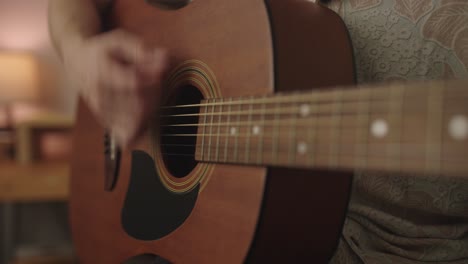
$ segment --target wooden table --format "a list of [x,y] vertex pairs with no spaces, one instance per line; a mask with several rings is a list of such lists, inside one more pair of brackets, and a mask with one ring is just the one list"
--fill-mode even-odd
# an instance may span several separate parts
[[13,137],[10,132],[7,132],[0,129],[0,160],[12,159],[11,158],[11,151],[13,147],[14,144]]
[[53,201],[64,201],[68,199],[69,193],[69,167],[68,163],[62,162],[38,162],[22,165],[12,162],[0,162],[0,201],[5,202],[30,202]]
[[[13,248],[14,228],[13,209],[14,203],[25,202],[67,201],[69,195],[69,164],[64,162],[37,162],[21,165],[16,162],[0,162],[0,201],[3,205],[4,223],[3,227],[4,247],[3,252],[9,252]],[[0,263],[7,263],[9,258],[8,254],[4,254],[4,259]]]
[[[39,115],[34,118],[20,122],[15,125],[15,141],[16,145],[15,149],[16,155],[16,159],[20,164],[24,164],[43,159],[38,156],[40,139],[41,135],[55,133],[71,136],[71,132],[73,127],[74,122],[72,118],[62,116],[55,114],[49,114],[45,115]],[[68,144],[63,145],[63,141],[61,142],[64,152],[70,152],[68,147],[71,142],[71,137],[67,137]],[[64,156],[65,156],[65,153],[60,153]]]

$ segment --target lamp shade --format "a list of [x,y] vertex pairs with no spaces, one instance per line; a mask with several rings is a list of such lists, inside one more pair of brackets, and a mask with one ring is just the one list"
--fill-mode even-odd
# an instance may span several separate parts
[[9,103],[15,101],[33,100],[37,97],[38,89],[38,72],[37,63],[33,55],[22,53],[12,53],[0,52],[0,103]]

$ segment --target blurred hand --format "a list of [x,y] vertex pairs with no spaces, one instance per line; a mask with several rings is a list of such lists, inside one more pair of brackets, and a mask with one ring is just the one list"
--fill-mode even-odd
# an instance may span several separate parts
[[119,145],[125,147],[131,144],[143,133],[158,107],[161,88],[161,82],[167,66],[167,54],[165,50],[145,47],[144,43],[137,37],[122,30],[116,30],[93,37],[83,41],[77,41],[67,47],[63,52],[63,58],[69,78],[73,85],[76,85],[81,95],[103,126],[110,130]]

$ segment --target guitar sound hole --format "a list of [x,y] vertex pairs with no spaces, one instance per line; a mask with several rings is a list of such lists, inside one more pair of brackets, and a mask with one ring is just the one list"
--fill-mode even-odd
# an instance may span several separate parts
[[[198,129],[198,125],[200,108],[199,105],[203,97],[199,90],[193,86],[186,86],[179,89],[172,99],[170,104],[163,108],[161,124],[161,149],[164,162],[166,166],[173,176],[180,178],[188,175],[193,169],[197,163],[195,159],[196,143],[196,136]],[[188,107],[186,105],[197,105]]]

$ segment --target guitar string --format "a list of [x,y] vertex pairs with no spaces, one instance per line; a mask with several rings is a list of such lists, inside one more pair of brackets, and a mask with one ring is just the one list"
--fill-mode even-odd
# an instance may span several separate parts
[[[298,114],[300,115],[303,110],[304,105],[299,105],[297,106],[279,106],[280,110],[277,112],[274,107],[269,107],[264,110],[260,109],[256,109],[251,111],[239,109],[238,111],[225,112],[199,113],[174,114],[168,115],[160,115],[161,118],[188,117],[210,116],[245,115],[259,115],[263,114],[267,115],[282,114]],[[448,100],[444,100],[444,103],[449,104],[443,110],[450,110],[463,104],[463,107],[467,100],[464,98],[457,97],[456,99]],[[341,102],[342,108],[354,108],[353,110],[359,107],[363,104],[375,104],[380,102],[372,101],[359,101],[349,102]],[[339,103],[331,103],[333,104],[320,105],[318,108],[317,105],[311,105],[307,111],[307,115],[321,113],[327,113],[328,109],[323,109],[324,111],[316,110],[318,111],[313,111],[310,109],[329,107],[331,108],[341,103]],[[388,106],[373,105],[371,111],[379,110],[388,112]],[[417,107],[413,107],[418,103],[417,101],[413,103],[411,108],[405,106],[405,109],[409,110],[420,109]],[[427,110],[426,106],[422,102],[420,108],[425,110],[420,112],[426,112]],[[390,102],[390,100],[385,100],[386,103]],[[458,102],[460,104],[455,104],[454,102]],[[400,100],[395,100],[393,101],[397,102]],[[271,110],[273,111],[266,111]]]
[[[372,155],[357,155],[358,156],[363,156],[375,158],[383,158],[387,159],[400,157],[406,160],[409,158],[422,161],[425,161],[426,157],[427,145],[418,143],[408,144],[409,143],[401,144],[396,144],[382,143],[380,147],[387,147],[393,145],[398,145],[404,151],[398,154],[385,154],[381,155],[382,151],[372,151]],[[340,154],[333,155],[343,158],[348,157],[356,157],[356,153],[350,154],[346,152],[351,151],[358,147],[365,146],[369,147],[370,144],[340,144]],[[460,157],[460,153],[449,153],[442,158],[438,157],[430,160],[439,161],[461,163],[466,164],[465,160]],[[324,151],[322,150],[329,145],[322,144],[320,148],[315,147],[310,153],[316,156],[319,155],[325,156],[326,155],[330,155],[330,152]],[[198,152],[194,153],[175,153],[163,152],[162,155],[181,156],[186,156],[195,158]],[[276,154],[280,155],[289,153],[290,147],[287,146],[276,151]],[[215,160],[220,158],[211,155],[206,158],[202,158],[201,160]],[[263,149],[263,152],[270,153],[270,148]],[[239,147],[229,147],[228,150],[237,149]],[[235,160],[240,163],[240,160],[230,158],[230,160]],[[209,146],[209,148],[216,148],[216,146]],[[199,144],[194,147],[200,148]],[[301,154],[301,156],[308,156],[305,154]],[[241,147],[242,151],[245,148]],[[377,147],[371,145],[370,147]]]
[[[370,147],[381,147],[401,145],[404,147],[411,149],[409,150],[420,151],[416,149],[422,149],[427,147],[427,144],[417,143],[406,143],[402,144],[396,143],[390,143],[368,144],[362,143],[358,144],[354,143],[347,143],[345,144],[341,144],[342,146],[355,147],[369,146]],[[192,145],[194,144],[162,144],[159,146],[169,146],[186,147],[190,147],[190,149],[196,148],[200,148],[202,147],[198,144]],[[262,148],[266,151],[273,149],[272,147],[270,148],[271,147],[265,148],[266,147]],[[324,147],[329,146],[329,144],[323,144],[323,143],[319,146]],[[218,146],[207,146],[210,148],[218,148]],[[283,145],[287,147],[284,147],[289,149],[291,145]],[[233,147],[229,146],[228,149],[232,149],[237,148]],[[244,147],[237,147],[238,148],[245,149]],[[453,146],[458,146],[458,145],[454,143]],[[205,147],[204,150],[206,149]]]
[[[329,113],[325,113],[322,115],[315,115],[311,117],[303,118],[300,123],[300,124],[295,126],[310,128],[314,128],[318,129],[323,128],[334,127],[325,120],[330,120],[329,117],[337,116],[346,116],[346,122],[353,121],[347,119],[352,119],[354,120],[360,116],[362,116],[362,114],[358,112],[353,113],[341,113],[337,114],[327,115]],[[251,121],[244,121],[240,122],[231,122],[227,123],[221,122],[210,124],[205,124],[183,123],[167,125],[160,125],[163,127],[194,127],[219,126],[223,126],[223,129],[235,126],[253,126],[256,124]],[[194,137],[199,136],[233,136],[230,134],[205,134],[207,133],[194,134],[174,133],[172,134],[167,133],[161,135],[168,138],[169,136],[176,137],[186,137],[190,136]],[[267,124],[266,126],[274,125],[287,126],[289,118],[281,118],[280,120],[272,119],[264,120],[264,123],[261,128],[265,129],[265,124]],[[341,123],[341,129],[363,129],[360,127],[369,127],[372,123],[367,124],[362,124],[362,126],[348,126]],[[312,127],[306,122],[311,120],[315,120],[321,122],[319,123],[315,122],[316,125]],[[389,111],[384,111],[387,117],[391,118],[394,114],[387,112]],[[370,111],[374,115],[378,115],[383,113]],[[397,130],[401,130],[400,126],[396,126]],[[283,121],[277,124],[275,124],[279,121]],[[237,135],[238,137],[242,137],[242,135]],[[366,116],[368,113],[365,113]]]
[[[219,134],[186,134],[182,135],[174,134],[167,134],[163,136],[219,136],[223,135],[218,133]],[[165,125],[168,126],[202,126],[204,125],[197,124],[183,123],[172,125]],[[251,116],[253,111],[249,111],[249,113],[244,113],[247,111],[239,111],[231,114],[234,115],[247,114]],[[253,125],[253,122],[238,122],[237,126],[243,124],[248,125]],[[216,115],[226,115],[226,112],[221,112],[210,114],[211,116]],[[195,107],[200,105],[184,105],[182,106],[174,106],[177,107]],[[322,116],[314,119],[325,119],[328,115],[319,115]],[[214,123],[210,125],[224,125],[226,124],[221,122],[219,123]],[[401,97],[403,98],[398,98],[398,100],[408,100],[408,97]],[[248,104],[251,102],[244,102],[246,101],[240,103],[242,104],[236,103],[239,105]],[[218,105],[224,105],[224,101],[219,103],[215,103]],[[366,101],[371,103],[374,102],[380,102],[375,100],[371,101]],[[338,115],[349,114],[350,113],[339,113]],[[178,117],[181,115],[173,115],[170,117]],[[206,105],[210,105],[213,107],[213,103],[205,104]],[[230,126],[237,125],[234,123],[230,123]],[[457,96],[456,100],[460,100],[461,98]],[[379,114],[378,113],[370,111],[373,114]],[[284,115],[285,111],[279,113]],[[165,153],[171,155],[179,155],[175,154]],[[328,102],[335,103],[334,101],[326,101]],[[297,114],[297,111],[294,111],[293,114]],[[286,114],[291,114],[291,112],[287,112]],[[323,114],[327,114],[329,113],[321,112]],[[295,110],[300,108],[294,107]],[[304,120],[308,120],[311,118],[303,119]],[[274,103],[278,103],[275,99]],[[428,144],[420,144],[426,146]],[[272,121],[278,121],[276,120],[269,120]],[[296,100],[294,103],[298,103]],[[222,120],[219,117],[218,120]],[[369,127],[366,124],[365,127]],[[226,136],[232,136],[231,134]],[[235,135],[239,137],[241,135]],[[345,103],[350,102],[346,101]],[[291,107],[288,109],[287,110],[291,109]],[[352,112],[351,117],[353,113]],[[281,120],[284,121],[284,119]],[[235,101],[233,104],[234,105]],[[253,113],[256,114],[258,113]]]
[[[334,99],[318,100],[316,101],[311,99],[321,99],[319,98],[309,98],[307,96],[303,96],[294,100],[278,100],[279,98],[284,99],[291,99],[287,98],[278,97],[278,99],[270,100],[262,100],[258,98],[250,99],[241,99],[237,101],[231,101],[229,102],[223,101],[229,98],[212,98],[217,100],[221,102],[215,103],[205,103],[184,105],[166,106],[161,106],[161,109],[193,108],[206,106],[237,105],[261,104],[290,103],[321,103],[334,102]],[[383,95],[378,95],[382,97],[374,98],[374,95],[369,95],[367,99],[374,101],[388,101],[388,93]],[[447,98],[462,98],[468,95],[468,90],[467,93],[457,94],[452,93],[450,94],[446,94]],[[420,98],[422,94],[408,94],[403,97],[396,99],[407,99]],[[349,98],[344,97],[342,102],[356,101]],[[362,95],[361,97],[358,99],[362,99]]]
[[[416,149],[418,148],[425,149],[429,146],[433,145],[437,145],[436,141],[430,144],[424,143],[409,143],[405,142],[403,143],[393,142],[371,143],[365,143],[361,142],[353,143],[346,143],[340,142],[340,145],[344,146],[361,147],[365,146],[372,147],[390,147],[395,146],[404,147],[412,149]],[[200,144],[172,144],[167,143],[159,145],[164,147],[168,146],[173,147],[187,148],[191,149],[196,148],[202,148]],[[446,144],[444,145],[446,148],[451,147],[455,148],[460,146],[456,143],[452,143],[450,144]],[[243,147],[233,147],[228,145],[227,149],[236,149],[234,148],[242,149],[246,149]],[[208,146],[203,148],[204,151],[207,148],[220,148],[217,146]],[[264,151],[272,150],[274,147],[268,148],[270,147],[263,147]],[[331,144],[325,144],[321,143],[320,146],[328,146]],[[289,149],[292,144],[285,144]],[[268,144],[264,144],[265,146],[269,146]],[[274,137],[269,137],[272,138]]]
[[[285,126],[289,127],[291,125],[286,123],[292,119],[285,117],[276,119],[275,118],[269,119],[261,118],[250,121],[228,122],[221,122],[210,124],[192,123],[188,123],[166,124],[158,125],[158,127],[174,128],[183,127],[197,127],[216,126],[218,125],[227,127],[240,126],[253,126],[257,124],[256,122],[264,122],[262,126],[258,125],[259,127],[266,126]],[[303,126],[308,127],[311,125],[305,122],[312,121],[319,121],[326,122],[332,118],[339,116],[347,118],[346,121],[355,121],[353,120],[347,120],[349,119],[361,116],[366,114],[356,113],[344,113],[333,115],[334,114],[329,115],[327,114],[310,116],[308,117],[303,117],[298,121],[302,121],[295,125],[303,128]],[[372,112],[371,114],[378,116],[385,114],[389,118],[396,116],[400,115],[386,112]],[[276,124],[277,120],[281,123]]]
[[[192,105],[188,105],[174,106],[170,108],[179,108],[198,107],[204,105],[209,105],[213,107],[212,103],[207,104]],[[425,149],[427,146],[427,144],[422,144],[416,145],[418,144],[409,145],[407,144],[402,146],[406,148],[413,147],[420,147]],[[198,127],[203,125],[199,125],[201,124],[179,123],[181,124],[169,125],[167,126],[196,126]],[[253,104],[249,101],[237,102],[233,101],[232,105],[238,105],[240,109],[242,105]],[[175,153],[163,153],[163,155],[167,155],[184,156],[194,157],[194,155]],[[247,114],[251,116],[253,112],[248,113],[244,113],[247,111],[238,111],[231,114],[234,115],[238,115]],[[326,101],[320,101],[325,105],[332,105],[336,103],[335,101],[330,100]],[[280,114],[289,114],[285,112],[291,109],[300,109],[297,107],[289,107],[289,109],[282,108],[283,112],[280,112]],[[218,133],[216,134],[200,134],[202,136],[215,136],[219,137],[223,134]],[[242,124],[248,125],[253,125],[253,122],[238,122],[237,126]],[[216,115],[227,115],[223,111],[218,113],[214,113],[210,114],[211,116]],[[398,98],[393,101],[407,100],[411,97],[406,97]],[[367,102],[373,103],[377,103],[382,100],[364,100]],[[327,118],[326,112],[325,115],[320,115],[323,117],[317,117],[312,119],[323,119]],[[225,123],[217,121],[220,123],[214,123],[210,125],[225,125]],[[226,105],[223,101],[215,104],[217,105]],[[181,117],[183,116],[177,115],[167,116],[170,117]],[[368,111],[374,114],[379,114],[375,111]],[[294,101],[292,103],[300,104],[300,102]],[[390,157],[387,155],[383,157],[387,159]],[[273,103],[277,103],[277,100],[272,100]],[[460,100],[461,98],[457,96],[456,100]],[[230,126],[237,124],[231,122]],[[353,144],[351,146],[355,147],[359,145]],[[297,111],[295,111],[291,114],[297,114]],[[337,115],[342,115],[347,113],[340,113]],[[216,146],[208,146],[210,149]],[[389,143],[384,143],[385,146],[389,145]],[[201,146],[193,145],[197,148]],[[254,99],[250,101],[258,100],[259,99]],[[347,103],[350,101],[346,101],[343,103]],[[222,120],[221,116],[218,120]],[[232,134],[227,136],[232,137]],[[365,156],[370,158],[370,155]],[[261,103],[256,101],[254,103]],[[198,136],[199,134],[192,134]],[[276,120],[269,120],[272,121],[278,121]],[[305,103],[311,103],[309,101]],[[311,118],[307,118],[308,121]],[[365,127],[369,127],[366,124]],[[343,144],[341,148],[344,148]],[[229,149],[233,149],[230,146]],[[314,152],[315,155],[318,152]],[[352,157],[356,157],[353,154]],[[235,136],[240,136],[239,134]],[[255,115],[258,113],[254,113]],[[281,120],[284,121],[284,119]]]
[[[304,118],[303,121],[305,121],[295,125],[302,128],[325,129],[335,126],[329,121],[329,116],[333,115],[324,115],[324,116],[308,118]],[[223,130],[234,126],[255,126],[257,123],[250,121],[245,121],[243,122],[236,122],[222,123],[224,122],[209,124],[197,124],[189,123],[185,124],[165,125],[160,126],[165,127],[171,126],[176,127],[182,126],[189,127],[219,126],[223,125]],[[167,137],[184,137],[213,136],[234,137],[232,136],[241,137],[246,137],[247,135],[238,134],[234,135],[227,133],[195,133],[197,134],[189,133],[164,133],[160,136]],[[288,118],[277,119],[265,120],[266,126],[275,126],[277,125],[282,126],[289,127]],[[349,130],[347,131],[362,129],[368,129],[372,122],[367,124],[353,125],[344,125],[343,122],[340,126],[341,130]],[[362,116],[360,113],[355,115],[347,115],[345,122],[353,121],[360,116]],[[311,120],[322,121],[324,122],[315,122],[313,126],[311,126],[306,122]],[[402,126],[396,126],[397,130],[401,130]],[[264,125],[259,128],[263,128],[264,131],[265,125]],[[277,124],[275,123],[278,121],[282,121]],[[380,113],[372,113],[377,115]],[[389,116],[391,117],[393,115],[386,115]]]
[[[255,138],[257,137],[247,134],[235,134],[235,135],[227,133],[204,133],[190,134],[186,133],[184,134],[161,134],[160,137],[170,137],[175,138],[179,137],[194,138],[200,137],[204,138],[209,137],[220,137],[223,141],[229,138]],[[370,129],[369,125],[364,124],[359,126],[345,126],[341,125],[341,129],[346,133],[346,131],[356,131],[359,129]],[[265,133],[261,136],[265,139],[279,140],[282,138],[280,137],[272,135],[275,133]],[[161,144],[161,146],[173,146],[196,147],[200,147],[199,144],[194,145],[192,144]],[[318,125],[312,127],[308,126],[307,128],[313,128],[317,131],[321,129],[327,129],[332,127],[335,125],[329,124],[326,126],[318,124]],[[381,142],[384,146],[402,146],[409,145],[408,143]],[[428,144],[426,143],[413,143],[412,146],[418,146],[427,148]],[[434,142],[434,144],[438,144],[443,143],[447,146],[447,142],[442,141],[440,142]],[[350,145],[357,146],[357,147],[366,145],[367,144],[358,145],[356,142]],[[299,135],[305,134],[299,131]],[[340,141],[344,140],[341,136]],[[302,137],[298,136],[299,137],[295,137],[299,139]],[[367,137],[368,141],[371,137]],[[209,145],[208,148],[212,148]]]
[[[411,154],[416,153],[420,156],[426,154],[428,147],[439,144],[440,143],[435,142],[429,145],[426,143],[411,143],[405,142],[403,143],[387,142],[378,143],[374,142],[366,143],[360,142],[352,143],[344,143],[340,139],[340,153],[362,147],[373,148],[378,148],[380,147],[385,148],[398,146],[399,148],[404,154],[394,155],[385,154],[384,156],[407,157],[409,152]],[[166,152],[167,155],[187,155],[192,157],[196,155],[197,149],[201,148],[200,144],[160,144],[164,147],[181,147],[186,150],[189,148],[191,150],[195,149],[195,153],[180,153],[184,151],[179,152]],[[460,153],[454,154],[445,152],[444,158],[454,159],[460,159]],[[278,154],[283,153],[286,148],[288,153],[291,149],[292,144],[286,144],[284,148],[279,148]],[[235,149],[241,151],[248,148],[233,146],[225,146],[226,149],[230,151]],[[262,147],[262,152],[269,152],[273,150],[273,146],[269,147],[269,144],[264,145],[268,147]],[[446,148],[460,146],[454,142],[449,145],[445,143],[444,147]],[[206,146],[201,150],[206,151],[206,149],[215,149],[219,147],[209,145],[211,146]],[[317,154],[318,145],[313,148],[312,154]],[[325,147],[331,145],[322,143],[319,147]],[[247,135],[241,136],[237,135],[236,137],[248,137]],[[253,145],[259,144],[254,141]],[[211,136],[222,136],[215,134]],[[229,136],[226,138],[230,138],[234,136]],[[274,137],[268,137],[274,139]]]
[[[199,138],[214,137],[221,137],[222,140],[225,140],[229,138],[255,138],[258,136],[254,136],[247,133],[243,134],[217,133],[207,134],[209,133],[198,133],[194,134],[186,133],[180,134],[161,134],[160,137],[173,138],[194,138],[201,137]],[[360,126],[341,126],[342,132],[346,134],[347,131],[356,131],[359,129],[370,129],[370,127],[366,125]],[[265,139],[280,140],[282,137],[276,135],[276,137],[273,132],[271,133],[263,133],[262,137]],[[335,125],[330,125],[328,126],[316,126],[312,127],[308,126],[307,129],[314,128],[318,131],[331,128]],[[197,146],[199,145],[181,144],[161,144],[162,147],[164,145],[169,146],[169,145],[176,146]],[[307,133],[300,133],[303,131],[299,130],[297,134],[301,136],[294,137],[299,139],[303,136],[307,136]],[[445,140],[441,139],[443,140],[439,142],[434,142],[433,144],[445,143],[446,146],[450,141]],[[400,140],[401,143],[392,143],[395,144],[407,144],[407,138],[406,141]],[[388,145],[395,141],[391,141],[389,142],[384,142],[380,143]],[[428,146],[428,143],[418,143],[422,146]],[[339,140],[344,141],[343,137],[340,137]],[[368,141],[374,137],[367,137]],[[458,144],[460,143],[454,142],[452,144]]]
[[[343,121],[341,124],[344,128],[349,129],[359,129],[362,127],[369,127],[373,122],[366,123],[359,126],[349,125],[343,124],[346,122],[353,122],[359,117],[368,114],[354,113],[346,113],[348,114],[328,115],[323,115],[305,118],[300,120],[305,122],[300,122],[296,125],[297,127],[316,128],[328,128],[334,125],[331,125],[331,118],[335,116],[339,116],[344,117]],[[205,124],[185,123],[166,125],[161,125],[158,127],[170,127],[174,128],[183,127],[197,127],[218,126],[223,126],[223,128],[228,128],[240,126],[244,127],[253,126],[257,126],[260,128],[265,127],[265,125],[259,126],[256,122],[261,120],[255,120],[253,121],[225,122],[221,122],[210,124]],[[289,121],[293,118],[281,118],[279,119],[269,119],[265,121],[266,126],[275,126],[277,125],[282,126],[289,127],[288,121]],[[193,136],[214,135],[219,135],[217,134],[205,133],[195,134],[191,133],[187,134],[181,133],[162,133],[162,136],[180,136],[189,135]],[[379,117],[384,113],[377,113],[371,112],[372,115],[375,115],[375,120],[383,118]],[[397,116],[399,114],[385,113],[387,118],[390,117]],[[314,126],[310,126],[307,121],[315,120],[316,121]],[[402,128],[401,123],[400,125],[394,126],[393,129],[397,128],[398,129]],[[278,124],[274,123],[279,120]]]
[[[416,160],[420,161],[424,163],[426,161],[426,157],[424,155],[420,155],[419,153],[411,155],[407,154],[401,155],[396,155],[380,154],[381,152],[372,153],[372,155],[359,155],[344,153],[340,152],[340,154],[334,154],[342,159],[349,158],[357,158],[368,157],[368,159],[391,159],[399,157],[403,157],[405,160],[409,159]],[[458,155],[453,156],[446,156],[443,158],[436,158],[432,160],[439,161],[451,163],[458,163],[462,164],[466,166],[466,161]],[[196,154],[178,153],[170,153],[162,152],[161,155],[180,156],[184,156],[189,157],[196,158]],[[310,152],[316,156],[327,157],[327,159],[330,154],[330,152],[324,151],[316,151]],[[221,158],[211,155],[210,157],[206,157],[198,160],[199,161],[215,161]],[[233,160],[242,163],[256,163],[254,162],[245,162],[245,159],[237,159],[230,157],[232,158],[227,160]],[[278,151],[277,153],[280,155],[284,155],[288,154],[289,150],[284,151]],[[307,154],[303,154],[299,155],[306,158]],[[324,159],[323,163],[327,163],[328,163],[328,159],[326,162]],[[268,161],[263,161],[266,163]]]
[[[203,106],[230,105],[261,104],[268,103],[295,103],[307,101],[308,102],[326,102],[333,101],[333,97],[334,93],[343,93],[343,99],[349,99],[349,97],[353,98],[355,96],[361,99],[363,94],[369,98],[367,99],[375,99],[388,100],[388,96],[394,87],[385,86],[386,87],[352,89],[344,89],[324,90],[298,94],[278,94],[260,97],[240,97],[218,98],[211,98],[207,100],[215,99],[220,102],[213,103],[205,102],[197,104],[193,104],[169,106],[162,106],[161,109],[190,108],[199,107]],[[445,96],[453,96],[459,98],[460,95],[467,96],[468,92],[467,88],[455,87],[449,87],[443,86],[444,92],[451,92]],[[407,93],[404,98],[420,97],[422,93],[428,95],[430,89],[436,89],[433,87],[429,87],[422,90],[417,90],[413,91],[412,89],[417,89],[419,86],[412,88],[405,88]],[[323,97],[332,97],[323,101]],[[463,92],[460,94],[455,94],[455,92]],[[228,102],[223,100],[232,99]],[[378,96],[382,96],[382,98],[376,97]],[[413,92],[420,92],[418,94]]]
[[[334,103],[337,101],[331,100],[314,101],[308,100],[297,100],[289,102],[283,102],[275,101],[262,103],[261,101],[249,99],[249,101],[240,101],[239,103],[235,103],[235,101],[230,102],[226,102],[226,104],[220,103],[212,103],[188,106],[181,105],[173,106],[173,108],[193,108],[205,106],[203,107],[209,107],[215,105],[219,106],[226,105],[237,106],[240,108],[246,105],[250,106],[251,105],[266,105],[270,104],[275,105],[279,103],[286,104],[298,104],[298,105],[307,103],[312,104],[325,104]],[[376,100],[360,100],[364,102],[376,102],[387,101],[387,98],[376,98]],[[343,103],[358,102],[359,100],[343,100]],[[161,107],[161,109],[171,109],[171,107]],[[303,99],[305,98],[300,98]],[[373,98],[368,98],[371,99]]]
[[[427,149],[435,145],[439,144],[435,142],[431,144],[423,143],[403,143],[387,142],[379,143],[349,142],[345,143],[340,142],[339,152],[353,151],[357,148],[367,147],[365,148],[381,149],[382,150],[389,147],[398,147],[403,153],[393,155],[383,154],[386,156],[405,157],[409,154],[417,153],[419,156],[427,154]],[[170,152],[166,152],[166,154],[176,155],[179,154],[194,156],[200,149],[204,152],[208,149],[216,149],[220,147],[216,146],[206,146],[202,149],[199,144],[161,144],[160,147],[177,147],[178,151],[174,151],[174,149]],[[454,150],[449,152],[445,151],[444,154],[444,158],[456,159],[460,159],[460,155],[464,156],[468,155],[468,153],[460,153],[459,147],[459,144],[454,143],[450,144],[444,144],[445,149],[453,148]],[[277,153],[281,154],[284,149],[287,152],[296,147],[296,144],[286,144],[279,148],[275,148],[267,144],[263,144],[261,153],[269,153],[275,149]],[[229,145],[224,147],[229,151],[237,150],[242,151],[250,148]],[[327,148],[332,144],[324,144],[322,143],[314,146],[312,153],[317,154],[316,149]],[[252,145],[258,147],[259,142],[253,141]],[[384,151],[376,151],[379,153]],[[190,153],[183,153],[188,151]],[[468,152],[465,149],[464,152]]]

